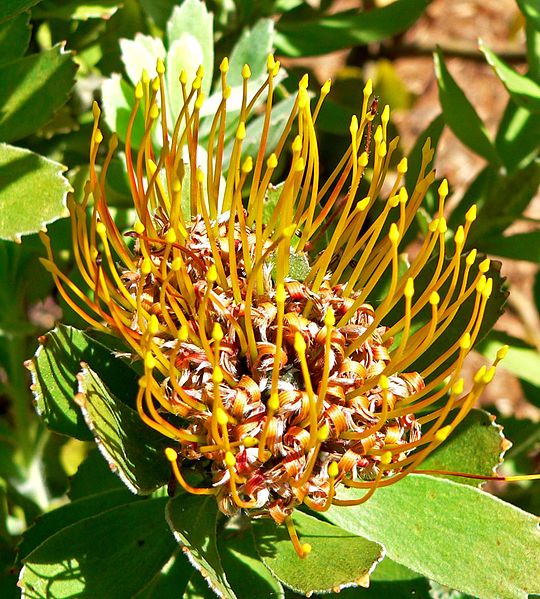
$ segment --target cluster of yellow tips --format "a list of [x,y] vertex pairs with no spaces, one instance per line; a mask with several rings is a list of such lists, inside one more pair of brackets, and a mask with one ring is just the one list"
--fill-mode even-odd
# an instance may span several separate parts
[[[447,248],[447,226],[443,212],[448,185],[440,184],[438,210],[414,259],[402,275],[399,248],[435,175],[428,167],[434,153],[427,141],[415,188],[408,193],[403,185],[407,159],[389,169],[398,141],[387,139],[388,106],[378,118],[371,102],[371,81],[365,87],[361,113],[350,122],[350,146],[330,177],[320,181],[316,120],[331,83],[326,82],[315,100],[307,90],[307,76],[301,80],[294,104],[275,147],[268,148],[275,82],[280,65],[269,55],[266,81],[251,98],[248,93],[249,66],[243,67],[243,97],[239,113],[228,115],[227,59],[220,66],[222,98],[202,145],[200,125],[202,67],[192,83],[180,74],[183,102],[172,128],[166,112],[164,66],[158,61],[156,79],[143,73],[127,129],[125,156],[136,220],[128,233],[118,229],[107,204],[104,181],[118,142],[113,135],[100,172],[95,167],[102,140],[97,104],[90,153],[90,175],[82,204],[70,199],[74,258],[89,292],[80,289],[56,267],[46,234],[42,234],[49,254],[45,262],[67,303],[92,326],[119,334],[145,366],[136,403],[141,419],[172,441],[166,453],[176,481],[190,493],[215,495],[220,509],[228,515],[242,508],[286,523],[298,554],[305,557],[310,547],[299,542],[290,515],[301,502],[318,511],[366,501],[378,487],[392,484],[414,470],[461,422],[493,375],[502,350],[491,367],[480,369],[468,387],[460,376],[463,361],[477,338],[492,288],[488,260],[478,260],[475,251],[461,255],[476,212],[472,207]],[[467,304],[468,320],[452,345],[420,372],[409,371],[445,331],[452,330]],[[247,157],[243,151],[248,118],[262,106],[265,116],[257,154]],[[309,266],[302,282],[290,278],[290,261],[304,255]],[[283,182],[272,214],[264,211],[268,191],[277,176]],[[144,115],[145,131],[139,148],[132,148],[132,130],[138,113]],[[356,500],[340,500],[338,485],[364,489],[366,494]],[[431,257],[429,282],[417,293],[415,283]],[[388,292],[374,308],[367,303],[385,279]],[[323,233],[330,236],[326,246],[320,247]]]

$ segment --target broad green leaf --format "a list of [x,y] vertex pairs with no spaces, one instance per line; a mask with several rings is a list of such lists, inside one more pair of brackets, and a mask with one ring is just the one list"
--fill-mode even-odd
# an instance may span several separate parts
[[140,81],[143,70],[145,68],[150,78],[156,77],[156,64],[158,58],[165,60],[165,49],[161,40],[150,36],[136,33],[134,40],[124,39],[120,39],[121,57],[127,75],[134,86]]
[[109,19],[115,14],[122,2],[118,0],[79,0],[65,0],[61,3],[53,0],[43,0],[33,13],[33,18],[46,19],[51,19],[78,20],[85,21],[89,19]]
[[214,496],[199,496],[188,494],[181,494],[169,501],[166,511],[167,520],[176,539],[182,546],[184,551],[192,564],[203,576],[209,585],[217,594],[225,599],[238,599],[228,581],[218,552],[216,540],[216,523],[218,512],[216,500]]
[[137,499],[125,488],[120,490],[109,491],[86,498],[74,501],[40,516],[32,526],[26,530],[18,547],[19,559],[24,559],[41,544],[61,530],[86,518],[100,514],[106,511],[131,502]]
[[[190,48],[194,48],[193,40],[196,40],[200,49],[204,71],[202,86],[203,93],[208,96],[212,80],[214,60],[213,25],[213,15],[206,7],[205,3],[200,0],[186,0],[179,6],[175,6],[167,25],[167,37],[169,52],[173,49],[175,43],[184,48],[186,43]],[[178,88],[177,79],[180,73],[176,66],[181,57],[175,52],[175,60],[167,58],[169,73],[169,81],[174,81]],[[195,64],[191,66],[195,71],[201,64]],[[188,82],[190,82],[189,73],[188,74]],[[171,91],[169,87],[169,95]]]
[[525,75],[522,75],[516,72],[503,61],[480,40],[479,47],[487,61],[493,69],[517,105],[522,106],[531,111],[540,112],[540,84],[539,84]]
[[83,361],[102,374],[114,394],[126,401],[133,403],[137,387],[138,378],[135,372],[120,359],[114,356],[112,351],[83,332],[73,328],[60,325],[45,335],[41,344],[31,362],[31,370],[36,409],[51,430],[83,440],[91,440],[92,436],[87,427],[74,400],[78,385],[77,376],[81,369],[80,363]]
[[227,77],[227,82],[232,88],[236,86],[242,86],[243,80],[241,72],[244,65],[249,63],[252,79],[255,80],[266,74],[266,66],[268,54],[272,52],[275,33],[274,24],[272,20],[268,19],[260,19],[251,30],[245,29],[236,43],[230,55],[229,64],[229,71]]
[[[450,471],[487,476],[493,476],[497,467],[501,464],[504,451],[509,445],[502,432],[502,427],[495,423],[494,417],[482,410],[474,409],[467,416],[456,428],[448,439],[427,457],[419,466],[419,470],[435,470]],[[445,476],[455,482],[479,487],[484,481],[459,477]]]
[[111,468],[133,492],[143,495],[149,494],[167,483],[170,478],[170,468],[163,451],[168,444],[168,439],[142,422],[137,412],[121,401],[111,393],[95,372],[86,365],[78,376],[79,388],[77,400],[87,424],[94,436],[99,449]]
[[[327,519],[344,529],[382,544],[390,558],[440,583],[483,599],[502,597],[506,599],[526,599],[528,593],[540,593],[540,569],[531,566],[537,561],[540,550],[540,535],[537,518],[474,487],[423,475],[409,475],[396,484],[381,488],[365,503],[356,507],[331,507],[326,514]],[[349,490],[340,492],[338,496],[344,498],[361,497],[361,492]]]
[[384,555],[384,550],[380,545],[296,510],[293,517],[297,531],[302,543],[307,542],[313,547],[311,552],[303,561],[298,557],[284,525],[279,526],[271,519],[260,519],[253,522],[255,540],[260,557],[276,578],[294,591],[305,594],[312,593],[323,593],[351,586],[367,586],[369,582],[369,575]]
[[496,138],[496,144],[497,150],[507,170],[511,173],[516,170],[525,168],[538,153],[539,149],[540,129],[540,115],[532,113],[526,109],[518,106],[510,99],[500,123]]
[[22,12],[30,8],[41,1],[39,0],[4,0],[0,5],[0,24],[11,18],[16,16]]
[[167,498],[158,498],[142,501],[137,501],[111,509],[101,514],[87,518],[63,529],[49,538],[24,559],[24,565],[19,582],[25,596],[34,598],[103,597],[131,597],[151,582],[171,556],[176,546],[163,516]]
[[519,233],[503,237],[499,235],[482,239],[478,241],[480,249],[496,256],[518,260],[524,260],[537,263],[540,263],[540,230],[523,233]]
[[444,118],[446,123],[461,142],[492,164],[499,164],[499,159],[496,150],[488,135],[484,124],[462,90],[457,84],[446,67],[441,50],[434,54],[435,68],[439,89],[439,96]]
[[185,556],[178,549],[175,556],[169,560],[162,569],[147,586],[133,597],[133,599],[179,599],[184,596],[184,591],[190,579],[194,572],[193,568]]
[[58,109],[65,103],[72,88],[77,67],[70,52],[65,52],[63,44],[59,44],[47,51],[25,57],[0,67],[0,104],[2,108],[0,115],[0,139],[8,142],[26,137],[47,123]]
[[6,144],[0,142],[0,239],[6,239],[20,241],[21,236],[37,232],[46,225],[56,220],[67,216],[66,198],[71,189],[69,182],[62,173],[67,169],[62,165],[39,155],[31,151]]
[[218,549],[224,570],[231,585],[238,597],[269,597],[277,599],[283,599],[284,595],[283,587],[271,574],[261,561],[258,555],[252,532],[249,528],[235,531],[227,528],[218,538]]
[[[125,143],[126,139],[129,120],[135,103],[134,93],[134,89],[117,74],[113,74],[109,79],[105,80],[102,87],[102,98],[105,120],[110,130],[117,133],[121,141]],[[143,113],[140,109],[135,116],[131,137],[131,144],[134,149],[138,148],[141,142],[145,130]]]
[[[491,166],[487,166],[481,170],[473,181],[472,181],[458,204],[451,213],[448,220],[448,226],[451,230],[455,231],[459,225],[465,223],[466,213],[473,204],[482,205],[490,190],[494,181],[498,176],[498,168]],[[478,223],[473,223],[473,229]]]
[[348,11],[322,17],[318,19],[304,22],[280,20],[277,25],[276,45],[281,54],[294,57],[314,56],[357,45],[363,45],[388,38],[406,30],[415,23],[425,10],[430,0],[399,0],[387,6],[368,11],[356,12]]
[[12,18],[0,26],[0,65],[7,63],[15,59],[22,57],[25,53],[29,43],[31,30],[29,23],[30,16],[28,12],[24,12]]
[[79,466],[75,474],[70,477],[68,494],[72,502],[77,500],[104,493],[121,490],[125,493],[128,492],[124,484],[111,471],[107,463],[103,458],[98,449],[94,447],[88,453],[87,457]]
[[492,358],[500,347],[505,344],[509,345],[509,350],[501,366],[515,374],[519,378],[524,380],[536,386],[540,386],[540,377],[539,358],[538,353],[533,346],[529,345],[520,339],[509,335],[500,331],[492,331],[486,339],[478,345],[478,349],[481,353]]

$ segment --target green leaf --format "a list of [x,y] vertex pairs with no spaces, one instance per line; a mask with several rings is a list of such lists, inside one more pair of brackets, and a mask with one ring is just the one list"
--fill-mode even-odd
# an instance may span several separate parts
[[177,4],[177,0],[140,0],[140,4],[144,11],[154,22],[161,30],[165,30],[167,21],[169,18],[174,6]]
[[0,67],[0,104],[2,108],[0,115],[0,139],[8,142],[26,137],[47,123],[58,109],[65,103],[72,88],[77,67],[70,52],[65,52],[63,44],[58,44],[49,50],[38,54],[28,56]]
[[[134,93],[134,89],[117,74],[113,74],[110,78],[104,81],[102,88],[102,98],[105,121],[111,131],[117,133],[121,141],[125,143],[127,134],[128,123],[135,103]],[[135,116],[131,137],[132,148],[137,149],[140,145],[145,129],[143,112],[140,109]]]
[[423,13],[430,0],[399,0],[387,6],[367,11],[358,12],[346,11],[304,22],[280,20],[277,25],[276,45],[280,53],[293,57],[314,56],[357,45],[363,45],[388,38],[406,30],[414,24]]
[[133,599],[172,599],[184,597],[184,591],[194,571],[191,565],[181,552],[177,550],[176,556],[167,563],[158,574],[145,589],[135,595]]
[[387,597],[393,599],[409,599],[413,597],[416,599],[431,599],[429,593],[429,584],[426,578],[402,565],[395,562],[386,557],[375,569],[371,576],[370,586],[366,589],[345,589],[340,592],[339,599],[379,599]]
[[540,26],[535,27],[532,20],[527,20],[525,25],[527,56],[527,63],[529,68],[528,75],[536,81],[540,81]]
[[[540,569],[526,566],[536,563],[540,548],[540,535],[537,518],[471,486],[423,475],[409,475],[398,483],[380,489],[365,503],[356,507],[331,507],[326,516],[330,521],[344,529],[383,544],[390,558],[440,583],[483,599],[502,597],[506,599],[525,599],[528,593],[540,593]],[[350,489],[337,495],[343,498],[353,498],[362,495]]]
[[273,520],[267,519],[254,520],[253,525],[256,545],[262,560],[276,578],[294,591],[305,594],[329,592],[349,586],[368,585],[371,572],[384,555],[384,551],[381,546],[362,537],[353,535],[337,527],[296,510],[293,517],[301,542],[308,542],[312,547],[312,552],[303,561],[297,555],[285,526],[278,526]]
[[487,61],[493,69],[517,105],[522,106],[531,111],[540,112],[540,84],[539,84],[525,75],[521,75],[512,69],[493,52],[480,40],[479,47]]
[[111,471],[107,463],[103,458],[98,449],[94,447],[88,453],[87,457],[79,466],[75,474],[70,477],[68,494],[72,502],[77,500],[104,493],[121,490],[125,493],[128,492],[133,497],[122,482]]
[[32,526],[26,530],[18,547],[19,559],[24,559],[41,544],[61,530],[86,518],[100,514],[112,508],[132,502],[137,499],[125,488],[124,489],[105,492],[72,502],[40,516]]
[[30,38],[31,29],[29,23],[30,16],[28,12],[24,12],[4,23],[0,29],[0,66],[23,56],[27,50]]
[[238,597],[269,597],[280,599],[284,597],[283,587],[271,574],[259,558],[252,533],[249,527],[241,531],[236,531],[226,528],[223,534],[218,537],[218,549],[224,570],[231,585]]
[[510,99],[500,123],[496,138],[496,144],[497,150],[507,169],[511,174],[515,170],[525,168],[538,153],[539,149],[540,129],[540,115],[532,113],[524,108],[518,106]]
[[33,13],[34,18],[45,19],[51,19],[78,20],[85,21],[89,19],[102,19],[109,20],[116,12],[121,4],[120,0],[82,0],[64,0],[60,3],[52,0],[45,0],[40,5]]
[[[204,76],[202,84],[202,91],[208,96],[212,80],[214,60],[213,25],[213,15],[207,9],[205,3],[200,0],[186,0],[179,6],[175,6],[167,25],[167,36],[169,53],[167,57],[167,67],[169,71],[169,82],[179,88],[177,81],[181,68],[187,68],[180,54],[180,49],[190,48],[192,53],[195,48],[195,42],[197,42],[204,69]],[[170,102],[176,96],[169,85],[169,98]],[[200,64],[189,65],[190,69],[196,71]],[[186,69],[189,83],[191,81],[190,72]]]
[[169,443],[168,439],[142,422],[137,412],[112,395],[96,373],[86,365],[78,376],[79,384],[79,393],[77,399],[86,422],[93,434],[100,450],[112,469],[133,492],[143,495],[149,494],[166,484],[170,478],[170,468],[163,451]]
[[540,160],[535,160],[526,166],[506,175],[502,173],[496,175],[488,182],[488,186],[478,204],[478,215],[466,242],[468,247],[474,246],[483,247],[483,240],[489,236],[503,233],[505,229],[519,219],[536,193],[540,184]]
[[21,236],[40,231],[46,224],[67,216],[66,197],[71,188],[69,181],[61,174],[66,170],[64,166],[39,155],[31,151],[6,144],[0,142],[0,238],[19,241]]
[[238,599],[228,581],[218,552],[216,540],[216,522],[218,511],[215,496],[199,496],[188,494],[181,494],[169,501],[166,511],[167,520],[177,540],[183,547],[185,553],[192,564],[203,576],[211,587],[217,594],[225,599]]
[[[449,438],[427,457],[420,465],[420,470],[436,470],[460,472],[488,476],[493,476],[497,467],[502,463],[503,449],[509,445],[502,432],[502,427],[495,423],[495,418],[484,410],[473,409],[462,422],[458,425]],[[456,482],[473,486],[481,486],[484,480],[447,476],[445,477]]]
[[67,527],[50,537],[25,559],[19,582],[25,596],[34,598],[65,597],[131,597],[149,583],[171,556],[175,548],[175,543],[163,517],[163,512],[167,498],[157,498],[123,505],[86,519]]
[[479,344],[478,349],[481,353],[492,358],[500,347],[505,344],[509,345],[509,350],[504,360],[501,364],[504,368],[515,374],[519,378],[524,380],[536,386],[540,386],[540,373],[538,353],[533,346],[529,345],[520,339],[499,331],[492,331],[486,339]]
[[523,14],[529,21],[533,23],[536,29],[540,31],[540,8],[536,0],[517,0],[517,3],[520,9]]
[[436,74],[438,82],[440,101],[446,123],[462,143],[493,164],[499,164],[499,159],[496,150],[488,135],[484,124],[479,117],[474,108],[447,69],[441,51],[437,51],[434,56]]
[[137,389],[137,374],[120,359],[114,356],[111,350],[81,331],[70,327],[60,325],[46,334],[31,363],[33,389],[37,411],[51,430],[83,440],[91,440],[92,436],[84,422],[79,409],[73,400],[77,390],[77,375],[81,369],[80,362],[84,361],[98,371],[103,373],[106,381],[113,392],[119,397],[132,402]]
[[39,0],[3,0],[0,6],[0,24],[11,18],[16,16],[22,12],[30,8],[41,1]]
[[266,66],[268,54],[272,51],[275,34],[275,30],[273,21],[269,19],[262,19],[257,22],[253,28],[244,30],[232,50],[229,61],[229,71],[227,77],[227,83],[232,87],[243,86],[243,80],[241,72],[244,65],[249,64],[253,81],[266,74]]
[[524,260],[540,264],[540,231],[537,230],[524,233],[519,233],[505,237],[502,237],[498,235],[480,240],[478,244],[482,250],[496,256],[518,260]]

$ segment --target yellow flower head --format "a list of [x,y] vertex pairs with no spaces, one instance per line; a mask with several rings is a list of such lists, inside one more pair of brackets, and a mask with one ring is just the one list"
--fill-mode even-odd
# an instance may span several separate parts
[[[180,75],[183,104],[172,128],[166,113],[164,67],[159,63],[155,80],[144,75],[135,92],[135,105],[128,124],[125,157],[135,216],[131,230],[124,234],[113,221],[105,193],[107,170],[118,143],[114,135],[99,175],[95,166],[102,138],[97,104],[90,153],[90,174],[82,204],[70,200],[75,261],[91,293],[87,295],[55,266],[47,236],[42,235],[50,255],[45,261],[66,301],[94,327],[119,334],[145,366],[136,402],[142,421],[172,440],[166,454],[178,483],[191,493],[215,495],[220,511],[230,515],[242,508],[287,524],[298,553],[304,557],[311,549],[298,541],[290,515],[301,502],[315,510],[365,501],[380,487],[396,482],[410,472],[459,425],[493,374],[493,368],[480,370],[468,387],[460,377],[460,367],[478,335],[492,286],[488,260],[478,263],[475,252],[461,256],[476,211],[470,210],[447,249],[447,226],[443,213],[448,184],[439,185],[439,207],[410,265],[404,267],[399,248],[435,176],[428,166],[434,152],[427,142],[415,188],[408,193],[403,185],[406,158],[389,174],[398,139],[387,139],[388,107],[378,119],[370,82],[365,87],[361,113],[350,122],[350,145],[332,174],[324,181],[320,178],[316,120],[331,84],[326,83],[315,101],[307,91],[307,77],[301,79],[293,108],[277,143],[268,148],[275,82],[280,64],[269,56],[266,81],[252,97],[248,92],[249,67],[243,67],[244,93],[230,152],[225,152],[231,117],[227,115],[227,62],[221,68],[222,99],[215,113],[204,149],[199,146],[202,70],[191,83]],[[454,324],[457,313],[470,297],[473,307],[460,338],[419,373],[410,368],[420,355],[429,354],[435,341]],[[261,101],[266,107],[258,151],[252,157],[243,154],[247,120]],[[145,131],[138,151],[133,151],[131,138],[136,115],[144,115]],[[354,501],[339,499],[339,484],[366,490],[364,496]],[[414,285],[432,256],[430,281],[417,292]],[[384,285],[387,293],[375,306],[366,302]],[[273,188],[277,176],[284,183]]]

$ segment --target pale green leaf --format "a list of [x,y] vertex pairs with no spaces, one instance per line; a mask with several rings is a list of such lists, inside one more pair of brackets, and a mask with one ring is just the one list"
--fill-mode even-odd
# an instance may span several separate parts
[[25,558],[19,581],[24,597],[35,599],[65,599],[73,597],[96,598],[109,598],[131,597],[149,583],[170,558],[175,548],[174,540],[165,522],[164,513],[166,497],[135,502],[114,508],[95,516],[86,518],[61,530],[49,538]]
[[192,564],[203,576],[211,588],[221,597],[225,599],[238,599],[228,581],[218,552],[216,540],[216,521],[218,513],[215,497],[211,496],[199,496],[188,494],[182,494],[169,501],[166,511],[167,520],[177,540],[183,547],[185,553]]
[[62,175],[66,167],[28,150],[0,143],[0,239],[20,240],[20,236],[37,232],[47,224],[67,216],[66,197],[71,188],[69,181]]
[[143,423],[137,412],[112,395],[96,373],[86,365],[78,376],[79,384],[79,392],[77,400],[87,424],[94,436],[99,449],[111,468],[133,492],[143,495],[147,495],[166,484],[170,478],[170,468],[163,451],[170,440]]
[[303,560],[297,555],[285,526],[279,526],[271,519],[261,519],[253,521],[253,528],[257,547],[260,557],[273,574],[284,584],[299,593],[322,593],[351,586],[367,585],[371,572],[384,555],[384,550],[380,545],[296,510],[293,516],[294,523],[302,543],[309,543],[312,547],[311,553]]
[[[102,88],[102,98],[105,121],[112,132],[116,132],[120,140],[125,143],[127,135],[127,130],[130,117],[135,104],[134,89],[117,74],[113,74],[110,78],[104,81]],[[136,115],[133,126],[131,136],[131,143],[133,148],[137,149],[141,142],[144,132],[144,119],[143,112],[140,108]]]
[[121,57],[128,77],[134,86],[140,81],[143,70],[146,70],[150,78],[156,77],[156,66],[158,58],[165,60],[165,49],[161,40],[157,38],[139,33],[136,33],[134,40],[124,39],[120,39]]
[[266,67],[268,54],[272,52],[275,33],[274,22],[269,19],[262,19],[257,22],[253,28],[244,30],[242,34],[236,43],[230,55],[229,64],[229,71],[227,77],[227,82],[232,88],[243,85],[243,80],[241,72],[244,65],[248,64],[250,68],[252,79],[255,80],[266,74]]
[[0,140],[11,141],[23,138],[33,133],[48,122],[59,108],[65,103],[72,88],[77,67],[70,52],[64,52],[64,44],[58,44],[49,50],[22,58],[0,67],[0,123]]
[[[365,503],[356,507],[331,507],[326,516],[330,521],[344,529],[382,544],[390,558],[440,583],[483,599],[502,597],[506,599],[526,599],[528,593],[540,593],[540,569],[526,566],[537,563],[540,550],[540,535],[537,518],[476,488],[440,478],[412,474],[397,483],[380,489]],[[338,493],[341,498],[361,497],[362,492],[349,490]]]
[[[205,3],[200,0],[186,0],[179,6],[175,6],[167,25],[167,38],[169,51],[172,50],[175,42],[181,42],[182,38],[189,39],[191,49],[193,46],[191,37],[198,41],[202,55],[202,65],[204,69],[204,76],[202,86],[203,92],[208,95],[212,81],[214,61],[213,16],[206,7]],[[180,74],[168,58],[170,79],[176,82]],[[201,64],[194,64],[192,68],[197,69]],[[178,61],[180,56],[176,55]]]

